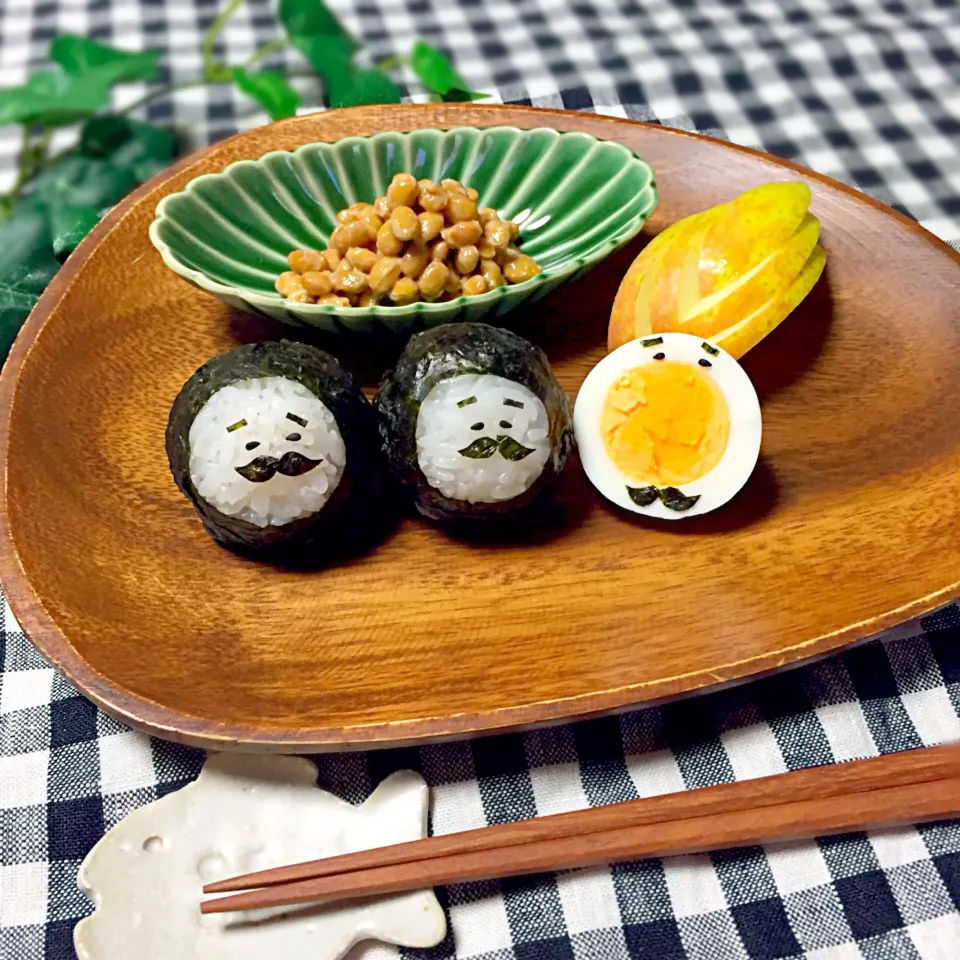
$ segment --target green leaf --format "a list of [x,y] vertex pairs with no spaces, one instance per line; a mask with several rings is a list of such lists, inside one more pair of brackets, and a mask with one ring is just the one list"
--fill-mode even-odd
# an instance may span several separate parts
[[440,95],[440,99],[444,102],[469,102],[488,98],[490,94],[474,91],[452,88],[445,93]]
[[72,123],[91,115],[105,106],[109,98],[108,86],[94,74],[81,77],[72,77],[58,70],[49,70],[32,74],[24,85],[0,89],[0,125],[14,123],[56,126]]
[[284,76],[277,71],[265,70],[250,74],[241,67],[234,67],[233,72],[234,81],[241,90],[261,104],[273,120],[283,119],[294,115],[298,106],[302,103],[302,99],[296,90],[292,88]]
[[338,19],[326,6],[322,0],[281,0],[279,10],[280,19],[288,33],[295,40],[300,37],[317,36],[340,37],[346,41],[350,53],[359,48],[359,44],[350,36]]
[[466,83],[458,73],[449,59],[439,50],[424,41],[418,40],[411,50],[410,63],[419,80],[430,90],[440,95],[442,99],[459,102],[483,98],[486,94],[471,91]]
[[88,157],[78,153],[65,155],[62,160],[52,164],[29,183],[29,196],[40,205],[48,208],[66,204],[79,207],[90,207],[98,209],[118,201],[137,185],[137,179],[131,169],[104,158]]
[[106,86],[125,81],[156,79],[157,73],[157,62],[162,55],[160,51],[124,51],[101,44],[89,38],[70,34],[62,34],[53,39],[50,49],[50,59],[61,65],[69,76],[80,77],[94,73]]
[[80,242],[101,219],[98,209],[90,206],[78,206],[70,204],[57,204],[50,207],[48,212],[49,226],[52,237],[53,254],[57,260],[62,261],[73,251]]
[[82,153],[88,156],[105,157],[113,153],[131,138],[132,132],[131,123],[126,117],[111,115],[93,117],[85,123],[81,132],[80,148]]
[[331,81],[329,90],[331,107],[336,108],[374,104],[400,103],[400,90],[383,70],[373,69],[364,70],[356,70],[336,82]]
[[16,271],[22,263],[32,260],[38,254],[45,252],[49,255],[50,249],[50,237],[45,217],[40,212],[19,207],[12,218],[0,225],[0,280]]
[[109,156],[111,165],[130,170],[137,182],[142,183],[159,173],[171,163],[177,152],[177,140],[175,135],[170,129],[136,121],[129,121],[131,136]]
[[23,322],[41,294],[61,266],[51,255],[49,234],[45,218],[36,212],[21,212],[0,226],[0,359],[5,358]]
[[293,37],[293,43],[311,64],[316,72],[329,86],[349,78],[353,71],[352,63],[353,41],[345,35],[316,35]]

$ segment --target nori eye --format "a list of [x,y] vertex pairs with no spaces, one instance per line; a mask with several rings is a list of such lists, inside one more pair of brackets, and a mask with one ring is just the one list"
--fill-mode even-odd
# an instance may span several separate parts
[[286,436],[286,440],[290,442],[296,442],[301,440],[301,434],[295,432]]
[[258,441],[250,441],[245,444],[245,449],[249,451],[255,449],[260,445]]
[[471,430],[481,430],[484,426],[483,422],[477,422],[471,425]]
[[499,423],[500,427],[507,429],[511,428],[512,424],[508,421],[502,419]]
[[698,361],[698,364],[703,367],[711,367],[712,363],[708,360],[704,358],[700,358]]
[[665,359],[665,353],[661,352],[658,352],[658,353],[654,355],[654,359],[657,360],[661,360]]

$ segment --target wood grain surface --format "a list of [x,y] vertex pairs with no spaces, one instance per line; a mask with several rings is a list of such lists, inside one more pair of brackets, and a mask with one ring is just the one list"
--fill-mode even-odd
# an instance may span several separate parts
[[[597,714],[770,670],[842,646],[950,600],[960,593],[960,422],[954,406],[960,361],[959,256],[909,220],[833,181],[766,156],[688,133],[599,116],[498,106],[410,105],[360,108],[291,119],[235,136],[185,160],[122,202],[71,257],[32,313],[0,378],[0,543],[3,584],[22,626],[44,654],[97,703],[127,721],[161,735],[207,746],[309,751],[380,746]],[[163,446],[167,412],[180,386],[204,360],[241,342],[290,335],[292,330],[237,313],[168,272],[146,236],[157,201],[201,174],[266,152],[347,135],[462,124],[578,129],[626,143],[655,167],[662,200],[643,237],[582,280],[512,319],[518,330],[543,345],[570,397],[603,353],[606,322],[619,279],[647,238],[675,220],[764,181],[800,177],[810,184],[828,258],[827,273],[801,308],[744,360],[764,407],[761,464],[733,503],[711,515],[665,526],[621,515],[592,491],[574,459],[564,475],[553,520],[511,541],[463,540],[409,517],[381,545],[348,564],[311,572],[284,571],[233,556],[211,542],[168,474]],[[372,386],[399,349],[318,340]]]

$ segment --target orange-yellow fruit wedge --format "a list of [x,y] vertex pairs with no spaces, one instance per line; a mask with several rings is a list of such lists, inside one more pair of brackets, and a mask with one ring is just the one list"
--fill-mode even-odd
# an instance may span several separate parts
[[738,324],[728,328],[721,334],[712,338],[713,342],[736,358],[743,356],[776,327],[807,295],[813,288],[823,271],[826,261],[825,251],[818,245],[814,249],[808,260],[790,286]]
[[748,191],[733,200],[679,221],[654,239],[636,259],[622,281],[613,307],[608,334],[608,345],[611,350],[632,339],[662,332],[685,332],[718,340],[726,331],[744,324],[764,331],[755,337],[740,332],[728,342],[753,345],[774,328],[800,302],[787,293],[803,286],[796,283],[812,261],[819,236],[819,223],[809,212],[810,188],[799,182],[766,184]]
[[803,268],[818,242],[820,227],[816,218],[808,213],[795,233],[758,263],[694,304],[695,312],[686,314],[678,312],[679,331],[706,338],[716,337],[728,326],[731,317],[748,317],[790,285]]

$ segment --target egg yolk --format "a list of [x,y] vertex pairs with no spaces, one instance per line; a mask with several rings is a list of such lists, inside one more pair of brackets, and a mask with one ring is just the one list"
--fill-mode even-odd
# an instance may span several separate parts
[[662,485],[688,484],[704,476],[720,461],[729,440],[730,416],[726,399],[711,376],[692,364],[663,360],[624,371],[607,392],[601,416],[600,429],[607,453],[620,472],[635,482]]

